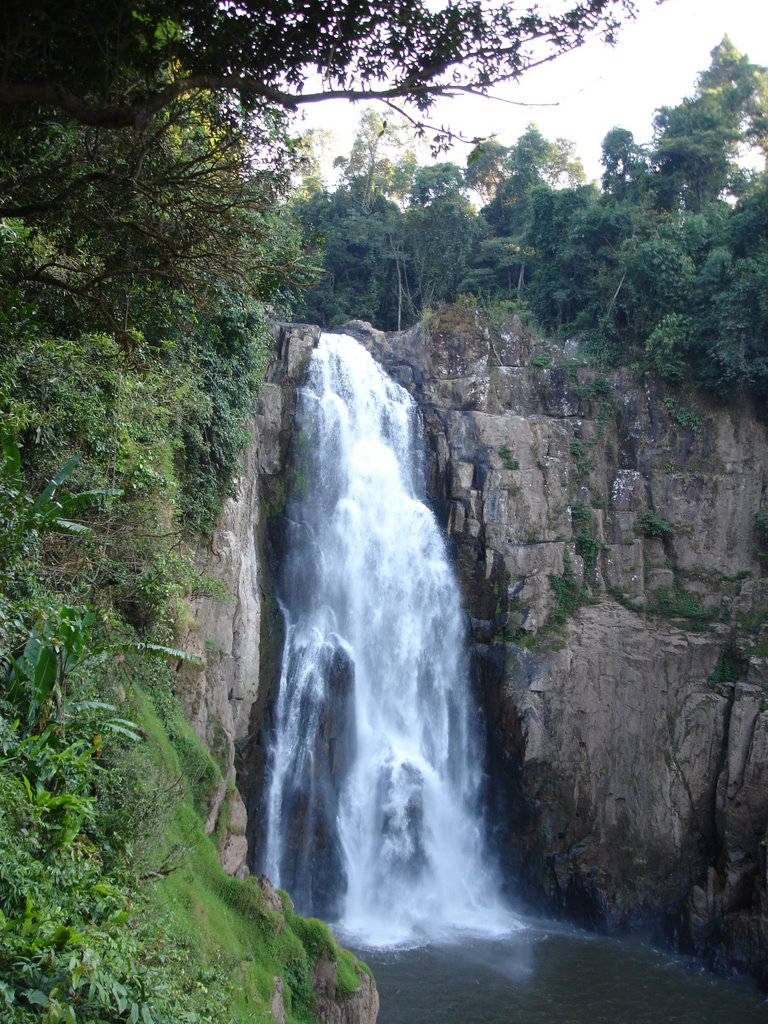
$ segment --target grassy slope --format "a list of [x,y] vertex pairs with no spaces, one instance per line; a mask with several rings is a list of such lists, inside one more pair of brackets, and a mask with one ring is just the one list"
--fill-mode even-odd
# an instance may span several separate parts
[[367,968],[338,946],[326,925],[319,920],[307,920],[296,915],[286,894],[282,894],[283,913],[268,907],[265,892],[254,878],[239,880],[225,875],[218,860],[214,837],[204,835],[204,798],[217,788],[221,778],[215,763],[186,722],[176,714],[164,724],[147,695],[138,689],[134,697],[135,714],[147,736],[148,751],[161,777],[180,781],[187,794],[171,809],[159,841],[167,850],[185,849],[181,865],[154,883],[149,893],[150,911],[164,919],[169,938],[187,948],[197,970],[216,972],[217,984],[226,990],[226,1020],[246,1022],[272,1020],[268,1011],[276,977],[282,977],[286,1017],[289,1022],[314,1022],[311,973],[314,964],[320,955],[329,955],[338,962],[338,996],[349,994],[359,986],[359,972]]

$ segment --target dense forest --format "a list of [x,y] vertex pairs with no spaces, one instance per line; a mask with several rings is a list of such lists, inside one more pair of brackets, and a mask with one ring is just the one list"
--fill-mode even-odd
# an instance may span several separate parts
[[422,112],[463,66],[478,88],[525,71],[527,43],[547,41],[553,53],[581,44],[588,30],[614,34],[619,3],[591,0],[557,22],[532,11],[522,20],[509,4],[460,5],[438,14],[417,3],[367,3],[367,17],[350,17],[346,4],[327,4],[306,20],[299,4],[92,0],[66,5],[8,3],[0,33],[0,440],[0,1018],[15,1022],[251,1021],[267,1017],[275,976],[283,977],[287,1020],[315,1020],[309,976],[322,950],[339,959],[339,992],[355,987],[354,959],[340,951],[325,926],[270,909],[255,881],[226,877],[202,824],[224,771],[187,724],[176,689],[187,655],[176,648],[194,595],[224,596],[195,560],[232,488],[276,319],[305,317],[328,325],[361,316],[384,328],[404,327],[447,300],[479,302],[499,315],[517,312],[550,333],[579,336],[593,359],[642,362],[674,382],[688,375],[725,393],[766,390],[768,190],[761,174],[745,171],[737,158],[744,148],[763,154],[768,143],[767,75],[723,42],[690,101],[658,112],[655,148],[646,152],[619,128],[606,136],[602,189],[588,185],[570,144],[546,141],[534,127],[509,148],[490,141],[477,146],[464,169],[387,151],[390,129],[378,113],[367,114],[336,191],[326,192],[312,170],[311,151],[291,123],[309,61],[339,95],[368,95],[385,70],[395,77],[382,98],[410,100]]
[[302,196],[290,204],[303,230],[318,238],[326,275],[299,299],[296,312],[311,322],[333,325],[357,316],[387,330],[409,325],[442,303],[460,300],[488,308],[496,317],[516,313],[551,336],[579,338],[585,355],[607,365],[639,364],[673,383],[696,383],[728,398],[747,390],[764,399],[768,394],[768,188],[764,170],[768,146],[768,70],[750,63],[726,38],[713,50],[711,65],[700,74],[692,96],[656,112],[652,146],[638,146],[629,130],[612,126],[603,140],[601,185],[589,184],[572,142],[546,139],[533,124],[509,147],[489,139],[472,150],[463,168],[454,163],[419,164],[405,132],[393,121],[370,109],[364,116],[350,155],[337,159],[341,182],[333,192],[322,188],[316,172],[305,177]]
[[[195,557],[231,488],[270,337],[267,304],[302,276],[304,256],[280,212],[294,168],[294,145],[280,111],[250,117],[224,95],[197,90],[186,94],[146,119],[115,131],[42,102],[14,102],[0,111],[0,409],[2,428],[0,505],[0,1019],[8,1022],[264,1021],[277,976],[286,978],[284,1005],[289,1020],[312,1020],[310,967],[321,950],[347,963],[346,987],[355,988],[356,975],[323,924],[306,925],[287,904],[277,913],[254,880],[229,878],[218,863],[217,848],[225,836],[204,829],[213,796],[227,785],[223,760],[208,753],[188,723],[178,689],[179,667],[193,659],[173,647],[189,620],[186,601],[203,593],[229,600],[224,586],[199,572]],[[152,45],[175,31],[172,22],[141,21],[141,6],[114,3],[92,11],[40,5],[34,18],[19,5],[23,31],[4,13],[4,72],[41,68],[83,79],[84,96],[99,96],[88,76],[100,66],[113,94],[168,77],[163,66],[152,67]],[[99,48],[116,62],[106,69],[91,58]],[[26,54],[24,42],[48,51]]]

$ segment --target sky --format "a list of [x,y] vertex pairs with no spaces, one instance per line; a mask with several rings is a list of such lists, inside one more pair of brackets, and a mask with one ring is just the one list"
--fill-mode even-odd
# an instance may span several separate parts
[[[525,74],[521,80],[497,91],[509,103],[488,98],[466,97],[441,100],[431,116],[434,123],[449,125],[453,131],[469,136],[494,136],[505,146],[515,141],[533,121],[546,137],[572,139],[590,178],[598,179],[601,173],[600,160],[602,138],[614,126],[630,129],[639,143],[651,142],[653,112],[662,105],[674,105],[694,92],[697,75],[709,65],[711,51],[726,34],[740,52],[747,54],[752,62],[768,66],[768,2],[764,0],[666,0],[658,6],[653,0],[637,0],[638,16],[622,28],[616,45],[611,48],[595,38],[579,49]],[[363,106],[336,101],[312,107],[305,115],[305,126],[332,130],[337,141],[332,155],[348,153]],[[443,157],[464,165],[471,146],[457,146]],[[420,160],[429,160],[428,152]]]

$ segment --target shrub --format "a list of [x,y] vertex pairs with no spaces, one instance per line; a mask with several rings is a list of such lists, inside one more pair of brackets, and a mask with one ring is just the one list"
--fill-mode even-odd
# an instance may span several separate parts
[[503,445],[498,451],[499,457],[500,457],[505,468],[511,471],[519,469],[519,462],[515,457],[514,459],[512,451],[507,445]]
[[673,528],[669,522],[652,510],[647,510],[638,516],[635,523],[635,529],[645,536],[663,538],[672,534]]
[[574,573],[571,558],[566,551],[563,556],[563,575],[550,574],[549,579],[551,585],[557,599],[557,605],[550,617],[550,621],[555,624],[563,624],[575,611],[581,602],[582,590]]

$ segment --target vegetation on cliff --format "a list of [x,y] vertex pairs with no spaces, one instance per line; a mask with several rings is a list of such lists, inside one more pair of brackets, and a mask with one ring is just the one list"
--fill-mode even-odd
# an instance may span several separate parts
[[253,880],[229,879],[217,862],[217,835],[204,832],[212,796],[224,786],[222,771],[187,724],[173,690],[181,652],[172,649],[186,622],[188,596],[221,595],[221,584],[200,575],[193,545],[210,532],[233,480],[270,337],[268,306],[305,273],[306,262],[294,232],[282,225],[282,206],[296,154],[281,117],[268,109],[250,119],[224,96],[195,91],[120,129],[94,124],[58,103],[77,78],[86,106],[108,81],[132,96],[162,84],[164,70],[153,65],[153,48],[185,34],[171,11],[121,3],[64,10],[57,5],[9,8],[0,43],[4,87],[11,78],[24,91],[33,75],[47,77],[50,96],[0,98],[0,443],[0,1018],[11,1021],[251,1021],[267,1019],[278,977],[287,1020],[316,1020],[311,970],[320,955],[338,961],[338,993],[349,992],[359,980],[355,964],[320,925],[304,923]]
[[[768,263],[766,257],[768,194],[764,165],[768,144],[768,70],[750,63],[726,38],[713,50],[711,65],[699,76],[693,96],[656,112],[653,145],[639,146],[629,131],[615,126],[604,136],[601,185],[589,184],[570,143],[545,139],[534,124],[511,146],[485,141],[470,154],[465,169],[450,163],[422,167],[397,134],[397,125],[370,111],[363,119],[352,154],[340,161],[343,177],[334,192],[323,191],[315,177],[294,207],[300,223],[321,237],[326,276],[304,295],[303,315],[310,321],[330,325],[363,316],[385,330],[408,325],[436,306],[463,296],[502,314],[515,312],[553,336],[578,337],[595,360],[608,365],[641,364],[671,383],[694,382],[728,398],[747,389],[763,399],[768,393]],[[473,192],[483,205],[478,213],[470,199]],[[751,170],[738,157],[751,153]]]
[[[359,984],[359,967],[320,923],[304,922],[254,879],[227,878],[218,862],[217,844],[227,836],[204,831],[212,799],[224,784],[222,769],[189,726],[174,692],[178,666],[187,656],[168,647],[184,624],[186,595],[219,593],[220,584],[199,574],[189,544],[192,528],[208,526],[230,481],[242,435],[242,419],[263,345],[260,316],[246,317],[234,301],[228,315],[209,329],[207,352],[190,343],[167,364],[120,359],[115,341],[105,335],[46,339],[40,330],[27,346],[4,354],[3,423],[25,439],[24,448],[7,436],[0,468],[0,925],[0,1015],[8,1021],[100,1022],[254,1021],[267,1019],[277,978],[283,978],[282,1003],[289,1022],[317,1019],[311,969],[321,955],[338,962],[337,992],[343,996]],[[217,345],[231,344],[239,341],[232,359],[217,359]],[[207,445],[194,427],[207,416]],[[57,470],[48,470],[74,449],[81,451]]]

